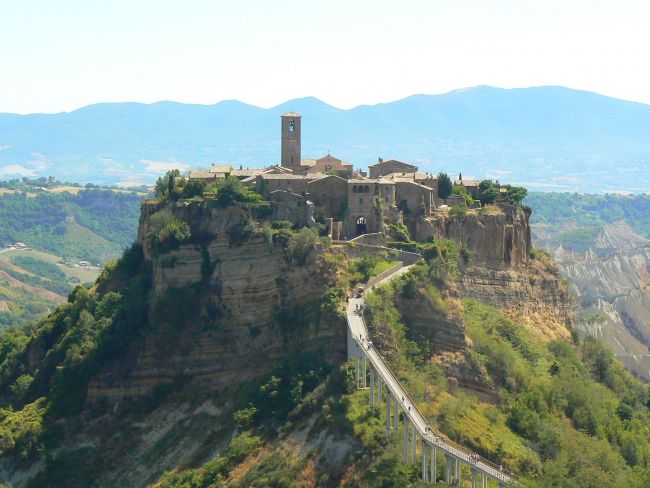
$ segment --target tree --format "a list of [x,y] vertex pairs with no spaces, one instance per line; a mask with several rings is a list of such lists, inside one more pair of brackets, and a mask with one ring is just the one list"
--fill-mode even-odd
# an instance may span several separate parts
[[205,186],[205,182],[201,180],[195,179],[189,179],[183,187],[181,194],[182,198],[188,199],[197,196],[202,196]]
[[162,199],[169,198],[172,194],[174,189],[175,181],[174,181],[176,177],[180,177],[180,172],[178,169],[174,169],[167,172],[163,177],[159,177],[156,183],[155,188],[155,194],[157,198]]
[[494,184],[491,180],[482,180],[479,185],[480,196],[479,198],[482,204],[486,204],[495,202],[499,198],[500,194],[500,190],[498,186]]
[[447,174],[441,172],[438,176],[438,194],[439,198],[448,198],[452,193],[453,189],[453,185],[451,180]]
[[527,195],[527,189],[523,187],[515,187],[508,185],[504,186],[507,190],[507,195],[506,197],[509,204],[517,206],[520,205],[523,200]]

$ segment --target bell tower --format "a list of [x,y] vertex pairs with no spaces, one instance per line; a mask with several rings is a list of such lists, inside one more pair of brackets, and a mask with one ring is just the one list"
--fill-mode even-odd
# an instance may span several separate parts
[[299,173],[301,162],[301,115],[294,112],[290,112],[281,116],[281,166],[291,169]]

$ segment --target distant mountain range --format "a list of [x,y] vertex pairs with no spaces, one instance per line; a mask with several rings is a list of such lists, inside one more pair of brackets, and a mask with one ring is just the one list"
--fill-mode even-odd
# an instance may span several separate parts
[[212,105],[195,105],[167,102],[150,104],[112,103],[92,105],[67,113],[21,115],[0,113],[0,178],[25,175],[53,175],[60,179],[106,183],[151,181],[165,169],[208,166],[211,162],[228,162],[236,166],[259,167],[279,160],[279,115],[291,110],[303,114],[303,157],[319,157],[328,153],[365,168],[379,157],[397,159],[418,164],[422,170],[436,173],[443,171],[522,184],[541,191],[650,191],[650,105],[620,100],[593,93],[552,86],[521,89],[505,89],[483,86],[439,95],[416,95],[394,102],[341,110],[314,98],[295,99],[267,110],[236,101],[225,101]]

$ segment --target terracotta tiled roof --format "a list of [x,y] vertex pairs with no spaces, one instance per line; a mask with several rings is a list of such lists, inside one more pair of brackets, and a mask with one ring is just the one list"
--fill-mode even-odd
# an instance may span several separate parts
[[210,172],[210,170],[206,169],[193,169],[195,170],[190,170],[189,177],[189,178],[194,179],[210,179],[215,178],[215,175]]
[[232,170],[232,166],[228,165],[219,165],[213,164],[210,169],[209,171],[212,173],[230,173]]

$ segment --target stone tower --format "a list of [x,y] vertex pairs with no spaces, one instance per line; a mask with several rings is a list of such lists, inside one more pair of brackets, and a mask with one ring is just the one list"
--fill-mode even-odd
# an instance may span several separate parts
[[293,112],[289,112],[281,116],[281,165],[298,173],[300,172],[301,158],[301,115]]

